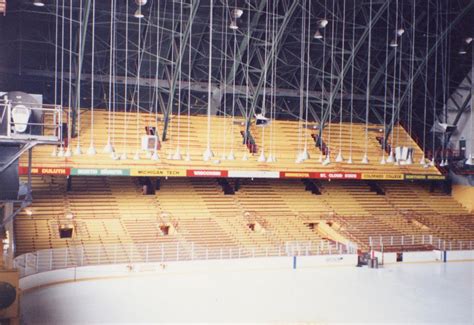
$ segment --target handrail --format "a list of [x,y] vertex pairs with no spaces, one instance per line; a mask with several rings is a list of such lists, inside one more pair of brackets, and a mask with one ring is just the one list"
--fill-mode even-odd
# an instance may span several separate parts
[[157,263],[163,263],[179,261],[208,260],[237,259],[246,258],[296,256],[308,256],[342,254],[356,254],[357,246],[349,241],[345,244],[333,243],[327,241],[311,242],[288,242],[282,245],[263,247],[239,247],[235,246],[213,247],[206,247],[183,241],[174,241],[163,243],[135,244],[81,245],[64,248],[46,249],[20,255],[14,259],[14,268],[18,269],[21,277],[54,270],[86,266],[92,266],[112,264]]
[[369,236],[369,245],[372,249],[385,247],[390,246],[398,246],[421,245],[427,245],[432,246],[436,249],[441,250],[470,250],[474,249],[474,240],[445,240],[432,235],[404,235],[400,236]]

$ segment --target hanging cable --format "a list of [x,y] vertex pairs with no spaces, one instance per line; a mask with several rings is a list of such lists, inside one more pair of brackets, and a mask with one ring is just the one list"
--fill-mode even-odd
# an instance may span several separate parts
[[[383,125],[383,133],[385,136],[387,129],[386,123],[387,115],[387,103],[388,81],[388,75],[389,53],[388,48],[389,50],[390,34],[390,6],[387,6],[387,21],[386,38],[386,42],[387,50],[385,56],[385,66],[384,89],[384,102]],[[382,157],[380,163],[382,165],[386,164],[386,160],[385,156],[386,152],[386,139],[382,137]]]
[[363,164],[367,164],[369,161],[368,155],[369,127],[369,119],[370,97],[370,87],[371,57],[372,35],[372,0],[369,0],[369,24],[368,47],[368,58],[367,67],[366,100],[365,126],[365,152],[361,162]]
[[224,54],[221,59],[223,62],[224,67],[220,77],[222,78],[223,82],[221,80],[222,87],[223,99],[222,103],[223,107],[222,113],[223,113],[222,125],[223,139],[223,148],[221,156],[221,160],[227,160],[226,154],[227,138],[226,129],[227,117],[226,119],[227,111],[227,49],[228,35],[226,29],[228,26],[228,16],[229,12],[228,1],[226,0],[222,9],[222,14],[224,18],[224,23],[221,30],[224,36],[223,41],[223,46]]
[[[64,110],[64,66],[65,36],[65,1],[67,0],[62,0],[62,15],[61,20],[62,18],[61,27],[61,61],[60,84],[60,96],[61,114],[61,118]],[[58,157],[64,157],[65,152],[64,149],[63,129],[62,126],[59,134],[60,140],[60,148],[57,154]]]
[[141,19],[138,19],[138,29],[137,52],[137,61],[138,59],[137,66],[136,87],[137,91],[136,100],[136,143],[137,147],[133,159],[136,160],[140,160],[140,153],[139,149],[140,141],[139,133],[140,121],[140,83],[141,65],[142,61],[141,38]]
[[[414,74],[415,57],[416,25],[416,4],[414,0],[412,2],[412,44],[411,51],[410,74],[410,80],[413,80]],[[408,129],[406,133],[406,146],[409,146],[412,134],[412,112],[413,108],[414,88],[414,83],[412,81],[410,91],[410,99],[408,108],[407,113],[407,117]],[[409,150],[407,159],[405,164],[413,164],[413,150]]]
[[203,158],[205,162],[211,160],[214,155],[211,149],[211,118],[212,84],[212,42],[213,36],[212,38],[213,32],[213,4],[214,0],[210,0],[210,13],[209,36],[209,50],[208,73],[208,96],[207,119],[207,148],[203,154]]
[[[332,97],[333,90],[334,84],[334,69],[335,61],[334,48],[335,44],[334,41],[336,30],[335,31],[336,26],[335,21],[335,1],[333,1],[332,6],[332,17],[331,40],[331,52],[330,57],[331,57],[330,80],[330,97]],[[331,151],[331,138],[332,120],[332,116],[333,100],[330,98],[328,108],[329,112],[328,123],[328,140],[326,156],[325,160],[323,161],[323,165],[329,165],[331,161],[330,159]]]
[[[114,149],[111,154],[111,158],[115,160],[119,159],[119,156],[116,155],[115,149],[116,127],[116,115],[117,117],[116,110],[117,98],[116,84],[117,86],[116,80],[117,58],[117,51],[116,47],[117,41],[117,23],[114,18],[113,25],[113,38],[111,56],[112,54],[112,81],[113,79],[112,88],[112,94],[111,98],[112,108],[112,137],[111,142]],[[115,10],[114,16],[116,16],[117,6],[116,0],[114,6],[114,12]]]
[[[394,137],[393,135],[395,115],[396,91],[397,61],[397,45],[394,48],[394,57],[393,80],[392,103],[391,120],[390,131],[391,129],[390,144],[390,153],[388,158],[386,162],[391,163],[395,162],[394,151],[393,152],[394,144]],[[398,23],[398,0],[396,0],[395,21],[395,37],[397,37]],[[394,40],[396,45],[397,39]]]
[[428,70],[429,64],[428,66],[429,47],[429,43],[430,21],[430,3],[428,0],[427,7],[427,14],[426,37],[426,43],[425,50],[426,54],[425,61],[425,71],[424,94],[424,99],[423,122],[423,154],[421,158],[419,164],[428,167],[426,163],[426,141],[427,107],[428,85]]
[[175,151],[173,155],[173,160],[182,160],[182,157],[180,149],[180,141],[181,141],[180,137],[181,115],[181,109],[182,105],[181,100],[181,92],[182,70],[181,72],[182,66],[182,60],[183,42],[184,38],[183,33],[183,1],[180,1],[180,30],[179,28],[180,34],[179,42],[178,67],[178,74],[179,78],[178,87],[178,110],[177,115],[178,113],[177,122],[177,146]]
[[[250,118],[248,114],[249,110],[249,89],[250,77],[249,73],[250,61],[249,48],[247,45],[246,56],[246,68],[245,72],[246,76],[246,82],[245,91],[246,95],[245,100],[245,116],[244,129],[245,127],[244,134],[244,145],[247,146],[249,145],[248,131],[247,126],[250,125]],[[250,1],[248,1],[247,18],[247,37],[249,43],[250,41],[250,16],[251,6]],[[248,160],[248,154],[246,149],[242,157],[243,162]]]
[[157,0],[156,5],[157,9],[156,16],[156,51],[155,74],[155,90],[154,95],[155,99],[154,103],[155,118],[154,116],[155,124],[155,130],[154,134],[155,136],[155,140],[152,157],[150,158],[154,161],[158,161],[160,158],[158,152],[159,137],[158,136],[159,132],[158,128],[159,114],[158,116],[159,98],[159,61],[161,50],[161,46],[162,42],[160,42],[160,4]]
[[[81,122],[81,79],[77,77],[79,77],[79,71],[76,71],[77,94],[77,98],[74,100],[77,104],[76,110],[77,114],[77,120],[76,124],[77,132],[77,140],[75,149],[74,154],[78,156],[82,154],[80,143],[81,127],[82,129]],[[79,31],[78,52],[82,50],[82,31],[83,15],[83,11],[82,0],[79,0],[79,25],[78,27]],[[79,52],[78,55],[78,62],[77,67],[82,67],[81,59]]]
[[[167,159],[169,160],[173,160],[174,153],[173,152],[174,133],[173,122],[173,112],[175,95],[173,90],[172,97],[170,92],[169,102],[170,101],[168,116],[169,121],[169,137],[170,141],[169,143]],[[171,75],[171,80],[174,79],[175,73],[174,42],[175,44],[175,2],[177,1],[172,1],[172,17],[171,40],[170,44],[171,50],[171,60],[170,64],[171,68],[170,77]]]
[[[342,150],[342,139],[343,117],[343,112],[344,78],[344,68],[345,60],[344,62],[345,48],[345,29],[346,17],[345,13],[346,9],[346,0],[343,0],[343,11],[342,34],[342,42],[341,65],[341,74],[340,79],[341,77],[340,97],[339,128],[339,152],[336,158],[336,162],[343,162],[344,160]],[[370,46],[369,49],[370,52]]]
[[[261,113],[264,117],[266,113],[266,101],[267,81],[267,77],[268,51],[268,47],[269,43],[268,36],[269,14],[268,10],[269,4],[269,0],[266,1],[265,14],[266,15],[265,22],[265,40],[264,45],[265,43],[264,58],[264,66],[263,87],[262,102],[262,106]],[[262,126],[262,139],[261,152],[257,160],[257,161],[262,163],[266,161],[265,152],[265,126]]]
[[[274,121],[276,112],[276,78],[277,52],[275,48],[276,44],[276,9],[277,5],[274,3],[272,9],[272,51],[273,55],[271,59],[271,71],[272,69],[271,78],[271,92],[270,121]],[[270,123],[270,145],[269,154],[267,158],[267,163],[272,163],[276,162],[275,148],[274,143],[274,123]]]
[[[58,41],[59,43],[58,36],[58,28],[59,6],[59,0],[56,0],[55,3],[55,59],[54,86],[54,105],[57,106],[58,104],[58,62]],[[58,146],[54,145],[53,150],[51,154],[52,157],[56,157],[58,153],[57,152],[57,147]],[[60,137],[59,133],[57,137]]]
[[111,135],[112,127],[111,123],[112,119],[112,107],[111,103],[112,91],[112,67],[113,61],[112,63],[113,55],[112,57],[113,39],[113,23],[115,19],[114,14],[114,10],[115,0],[111,1],[110,24],[110,36],[109,45],[110,49],[109,58],[109,75],[108,108],[108,134],[107,143],[104,148],[104,152],[111,154],[114,150],[111,140]]
[[[322,119],[324,112],[324,105],[326,93],[325,92],[325,77],[326,79],[325,73],[326,51],[326,27],[323,30],[323,36],[322,40],[323,44],[322,67],[321,90],[321,100],[320,121],[319,128],[320,132],[320,136],[318,139],[318,143],[320,151],[319,162],[322,163],[323,161],[323,155],[326,148],[323,147],[324,123],[323,124]],[[327,0],[325,0],[324,8],[327,9]],[[327,21],[326,17],[323,19]]]
[[[433,116],[432,143],[432,158],[429,165],[433,167],[436,163],[436,153],[435,148],[436,144],[435,131],[434,127],[436,122],[436,116],[437,94],[437,90],[438,68],[438,47],[435,47],[435,57],[434,80],[434,95],[433,110],[432,112]],[[439,29],[439,2],[440,1],[436,0],[436,10],[435,31],[436,29],[435,35],[438,35]]]
[[[354,98],[354,82],[355,84],[354,75],[354,62],[355,56],[353,53],[351,61],[351,85],[350,108],[350,127],[349,134],[350,132],[349,147],[349,157],[347,161],[348,165],[353,163],[352,155],[353,145],[353,120]],[[356,0],[353,3],[353,18],[352,41],[352,47],[355,48],[356,21]]]
[[188,140],[186,152],[186,156],[185,161],[191,161],[190,145],[191,137],[191,71],[192,73],[191,65],[192,61],[191,60],[192,56],[191,55],[193,47],[192,48],[193,25],[193,21],[191,18],[191,13],[193,10],[193,3],[191,0],[191,6],[189,10],[189,42],[188,65],[188,122],[187,120],[188,126]]
[[124,121],[123,126],[124,130],[122,146],[122,153],[119,159],[124,160],[128,159],[127,151],[128,133],[128,121],[129,117],[128,110],[128,54],[129,32],[129,0],[126,0],[126,5],[125,3],[126,8],[125,27],[125,49],[124,80]]
[[[398,106],[396,119],[397,123],[396,134],[396,142],[395,147],[396,149],[401,147],[400,144],[400,131],[401,127],[400,122],[400,113],[402,108],[400,99],[401,99],[402,79],[402,75],[403,53],[403,46],[404,42],[400,37],[400,46],[399,44],[400,50],[398,70],[398,89],[397,100]],[[400,19],[400,24],[401,28],[398,30],[404,30],[403,25],[402,27],[403,16],[402,18],[403,13],[402,11]],[[395,154],[395,164],[398,165],[400,164],[400,160],[397,156],[397,154]],[[394,132],[393,130],[392,133]]]
[[299,105],[298,128],[298,152],[297,157],[295,163],[302,163],[305,159],[305,155],[303,151],[303,143],[302,139],[303,127],[304,101],[304,96],[305,70],[304,68],[306,52],[305,50],[306,24],[305,10],[306,4],[306,0],[302,0],[301,17],[301,30],[300,53],[300,74],[299,97]]
[[[235,103],[236,81],[236,73],[237,67],[234,63],[233,73],[232,96],[232,109],[231,130],[231,147],[229,155],[228,154],[227,159],[231,161],[235,160],[234,147],[234,132],[235,110]],[[236,31],[237,30],[233,29],[233,61],[237,63],[236,56],[236,46],[237,40]],[[236,5],[234,9],[235,11],[236,7]]]
[[72,37],[72,27],[73,19],[72,0],[70,0],[70,5],[69,28],[69,76],[68,99],[68,116],[67,121],[68,129],[68,133],[67,137],[68,137],[67,147],[66,151],[64,155],[66,157],[72,157],[71,144],[71,139],[72,135],[71,133],[72,129],[71,116],[72,94]]
[[[185,161],[191,161],[190,148],[190,133],[191,111],[191,80],[192,66],[191,68],[192,60],[192,31],[193,19],[189,18],[189,37],[188,70],[188,99],[187,122],[187,151]],[[190,17],[193,9],[193,1],[191,0],[190,7]]]
[[94,87],[94,83],[95,77],[94,79],[95,67],[95,8],[95,4],[96,0],[92,0],[92,19],[91,50],[91,90],[90,88],[91,94],[91,107],[90,130],[90,142],[89,147],[87,151],[87,155],[92,156],[96,154],[96,151],[94,143]]
[[305,160],[310,159],[310,155],[308,149],[308,140],[307,136],[308,124],[309,100],[309,89],[310,83],[309,85],[310,77],[310,61],[311,39],[311,1],[308,1],[308,21],[306,31],[307,38],[306,57],[306,94],[305,113],[304,128],[302,134],[304,138],[304,147],[302,157]]

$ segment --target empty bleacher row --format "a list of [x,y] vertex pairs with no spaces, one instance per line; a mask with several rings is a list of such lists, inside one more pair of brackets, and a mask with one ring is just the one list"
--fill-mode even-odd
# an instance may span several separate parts
[[[117,112],[109,116],[108,111],[98,110],[94,111],[94,124],[91,128],[91,110],[82,110],[78,137],[72,138],[70,145],[72,153],[79,143],[84,154],[70,157],[52,157],[53,148],[49,146],[41,146],[34,149],[34,165],[41,167],[70,167],[113,168],[142,166],[168,168],[215,168],[221,166],[234,169],[255,170],[294,170],[355,171],[390,173],[439,174],[438,170],[434,167],[417,164],[407,165],[398,165],[392,164],[380,165],[379,162],[384,153],[378,139],[384,135],[380,125],[371,124],[366,134],[365,124],[330,123],[324,128],[321,139],[324,146],[324,153],[329,152],[332,162],[328,165],[322,165],[319,159],[323,153],[316,144],[315,140],[319,135],[318,125],[310,124],[300,130],[298,122],[275,120],[264,128],[251,124],[250,133],[255,142],[253,154],[244,143],[245,122],[240,118],[212,116],[209,136],[211,148],[216,157],[212,160],[205,162],[202,157],[208,143],[207,116],[172,116],[168,128],[166,141],[161,141],[159,148],[160,161],[152,161],[145,151],[140,150],[141,139],[151,127],[160,136],[164,125],[161,114],[157,119],[154,114],[143,113]],[[394,145],[407,145],[414,149],[414,161],[418,162],[422,155],[422,151],[402,127],[397,126]],[[127,160],[113,160],[110,153],[104,153],[103,150],[109,139],[117,155],[127,154]],[[311,159],[299,164],[295,162],[298,152],[307,146]],[[270,154],[275,155],[276,161],[271,163],[259,162],[258,158],[262,150],[266,156]],[[351,155],[353,163],[338,163],[334,160],[341,149],[346,162]],[[89,146],[92,138],[98,154],[92,157],[85,154]],[[172,159],[178,148],[183,159],[179,160]],[[369,159],[369,164],[360,163],[366,151]],[[138,150],[141,160],[132,160]],[[26,155],[21,161],[22,166],[27,164]],[[226,159],[233,152],[236,160]],[[240,159],[245,155],[250,156],[246,162]],[[184,160],[189,152],[190,160]]]
[[[73,177],[71,184],[63,177],[39,176],[33,178],[33,205],[20,213],[15,220],[16,255],[48,248],[73,247],[79,245],[100,245],[109,247],[113,245],[172,243],[178,242],[183,246],[195,244],[201,247],[218,248],[262,248],[290,243],[344,242],[348,240],[357,243],[362,250],[370,249],[369,237],[384,236],[431,235],[447,240],[474,240],[474,218],[461,205],[448,195],[439,192],[432,192],[424,185],[415,183],[383,182],[374,184],[358,181],[338,181],[328,182],[308,180],[229,180],[176,178],[153,180],[147,185],[157,189],[148,196],[143,193],[143,179],[128,177]],[[72,238],[60,238],[58,229],[66,224],[75,228]],[[235,190],[233,195],[223,193],[229,187]]]

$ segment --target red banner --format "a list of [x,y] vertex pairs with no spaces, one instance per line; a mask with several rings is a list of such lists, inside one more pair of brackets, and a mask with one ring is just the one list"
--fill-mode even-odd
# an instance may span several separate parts
[[[70,168],[66,168],[46,167],[32,167],[31,171],[32,175],[62,175],[66,176],[70,175]],[[19,175],[27,175],[28,173],[28,167],[19,167]]]
[[312,173],[314,174],[313,178],[326,179],[361,179],[361,173],[357,173],[337,172],[321,172],[319,173]]
[[228,171],[226,170],[187,170],[187,176],[190,177],[228,177]]

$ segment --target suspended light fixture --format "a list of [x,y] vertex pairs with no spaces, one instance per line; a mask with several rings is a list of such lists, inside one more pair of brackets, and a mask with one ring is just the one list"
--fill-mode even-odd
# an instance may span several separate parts
[[159,156],[157,150],[154,150],[152,156],[151,155],[151,160],[156,161],[160,160],[159,159]]
[[55,146],[54,145],[53,150],[51,154],[51,157],[57,157],[58,153],[57,151],[57,147]]
[[426,165],[426,159],[424,155],[423,155],[420,160],[419,163],[421,165]]
[[325,28],[328,24],[328,20],[325,18],[324,18],[319,21],[319,25],[321,28]]
[[236,9],[233,9],[232,13],[232,17],[238,19],[236,18],[240,18],[243,14],[243,10],[238,8],[234,8]]
[[393,155],[393,150],[391,150],[389,155],[387,159],[387,162],[389,163],[393,163],[395,162],[394,153]]
[[365,153],[361,161],[362,164],[368,164],[369,162],[368,155],[366,154]]
[[238,28],[237,24],[235,20],[232,20],[229,26],[229,28],[233,30],[237,30]]
[[394,48],[399,46],[398,45],[398,44],[396,39],[394,39],[390,42],[389,46]]
[[474,154],[471,154],[468,159],[467,159],[465,163],[466,165],[473,166],[474,164]]
[[62,147],[61,145],[58,151],[57,156],[58,157],[64,157],[65,153],[63,145]]
[[326,158],[322,163],[323,166],[325,166],[329,165],[331,161],[330,162],[330,158],[329,153]]
[[342,150],[339,150],[339,152],[337,156],[335,161],[339,163],[343,162],[344,160],[342,153]]
[[467,54],[467,52],[465,48],[461,48],[458,53],[458,54],[463,55]]
[[400,36],[402,36],[403,35],[405,31],[404,28],[399,28],[397,31],[397,35]]
[[34,0],[33,5],[37,7],[44,7],[45,5],[45,3],[41,0]]
[[262,150],[260,155],[257,161],[260,162],[265,162],[266,160],[266,158],[263,150]]
[[139,6],[135,12],[134,15],[135,18],[140,19],[144,18],[144,16],[141,9],[141,6]]
[[181,155],[179,147],[177,147],[175,152],[174,153],[172,157],[173,160],[182,160],[182,155]]
[[473,40],[473,38],[471,37],[467,37],[465,40],[466,44],[470,44]]
[[315,33],[313,37],[315,38],[313,39],[322,39],[323,37],[323,36],[320,31],[319,28]]

